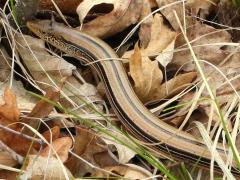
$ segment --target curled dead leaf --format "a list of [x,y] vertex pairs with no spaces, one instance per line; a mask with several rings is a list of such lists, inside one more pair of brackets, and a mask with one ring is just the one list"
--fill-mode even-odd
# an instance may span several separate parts
[[100,16],[89,22],[84,24],[81,30],[82,31],[94,36],[100,37],[101,38],[105,38],[113,35],[123,30],[127,27],[137,22],[140,16],[142,7],[142,1],[136,0],[85,0],[78,6],[77,11],[80,21],[83,22],[83,20],[86,16],[90,9],[97,5],[105,3],[105,4],[109,4],[113,6],[113,10],[111,12],[104,15]]
[[172,96],[180,92],[185,88],[189,86],[192,81],[196,78],[197,74],[196,72],[192,72],[183,74],[180,74],[168,81],[162,84],[161,85],[163,77],[161,70],[159,69],[157,61],[151,61],[149,58],[141,56],[141,52],[136,44],[134,53],[131,57],[129,62],[130,68],[130,74],[134,81],[134,89],[138,96],[144,103],[149,102],[160,100],[167,97]]
[[164,20],[162,16],[158,14],[155,14],[153,21],[151,32],[151,38],[147,48],[143,49],[142,51],[142,55],[145,56],[156,56],[169,46],[174,40],[175,42],[176,35],[177,33],[173,31],[165,24],[164,25]]

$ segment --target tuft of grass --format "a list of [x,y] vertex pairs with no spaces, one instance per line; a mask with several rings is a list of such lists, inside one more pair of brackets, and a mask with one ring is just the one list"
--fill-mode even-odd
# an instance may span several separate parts
[[[101,132],[110,137],[115,141],[120,144],[134,151],[135,152],[153,166],[157,168],[158,169],[171,180],[177,180],[177,179],[165,165],[161,162],[147,149],[142,145],[135,141],[133,141],[128,137],[131,135],[126,135],[128,134],[122,131],[124,130],[120,130],[115,126],[106,118],[106,122],[107,121],[125,137],[123,138],[127,138],[132,143],[127,142],[123,139],[121,139],[110,132],[110,131],[96,123],[90,120],[82,118],[77,114],[66,108],[55,102],[50,100],[47,98],[43,96],[30,91],[26,91],[31,95],[47,102],[51,104],[66,114],[71,115],[75,118],[75,120],[90,128],[92,128],[100,132]],[[92,108],[95,108],[90,105],[91,104],[86,104]]]

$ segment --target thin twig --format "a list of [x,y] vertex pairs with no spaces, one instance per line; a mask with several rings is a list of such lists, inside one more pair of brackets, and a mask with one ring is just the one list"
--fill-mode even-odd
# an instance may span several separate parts
[[14,160],[15,160],[20,164],[22,164],[24,159],[24,157],[18,154],[13,150],[5,144],[0,140],[0,149],[7,151],[11,156]]
[[35,142],[38,142],[39,144],[43,144],[43,141],[40,139],[32,137],[22,133],[23,132],[19,132],[12,129],[8,127],[4,126],[1,124],[0,123],[0,128],[1,128],[7,131],[12,133],[23,137],[27,139],[31,140]]

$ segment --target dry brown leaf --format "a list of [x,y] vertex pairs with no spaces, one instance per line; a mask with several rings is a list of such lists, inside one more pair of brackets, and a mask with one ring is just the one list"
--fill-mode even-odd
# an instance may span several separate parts
[[[32,147],[29,152],[29,150],[30,146],[31,148],[32,140],[27,139],[20,135],[14,134],[16,133],[6,131],[1,128],[0,133],[0,140],[10,148],[17,153],[23,156],[30,152],[32,154],[37,152],[35,148],[36,147]],[[15,127],[10,126],[11,128],[12,129],[19,132],[21,131],[21,128],[17,127],[13,128]]]
[[12,90],[7,87],[6,87],[4,91],[4,96],[3,96],[5,103],[6,104],[1,105],[0,108],[0,123],[4,125],[7,125],[11,123],[19,121],[20,112],[17,105],[17,102],[15,94],[12,91]]
[[[168,26],[164,24],[163,19],[163,17],[159,14],[155,14],[151,28],[151,37],[147,47],[145,49],[141,49],[142,56],[148,56],[150,57],[159,55],[162,52],[167,48],[168,48],[170,44],[174,42],[176,37],[176,32],[172,31]],[[128,58],[133,54],[133,50],[131,51],[127,51],[123,56],[123,58]]]
[[186,4],[186,8],[194,15],[198,15],[202,18],[206,18],[206,16],[210,14],[210,13],[213,9],[215,7],[216,9],[216,6],[219,1],[220,0],[188,0]]
[[173,96],[177,94],[190,85],[191,85],[191,82],[197,77],[197,73],[195,72],[188,72],[190,73],[180,74],[178,75],[164,83],[154,92],[151,95],[151,99],[155,100]]
[[[220,2],[218,3],[216,12],[218,12],[217,15],[217,21],[219,24],[223,24],[227,27],[231,27],[231,29],[229,32],[231,35],[234,42],[239,42],[240,38],[240,33],[238,29],[238,28],[240,25],[240,18],[239,7],[234,5],[233,2],[234,1],[224,0],[220,0]],[[235,2],[237,2],[236,0]]]
[[[148,45],[150,41],[151,37],[151,29],[153,21],[153,15],[152,15],[146,19],[141,23],[139,31],[139,38],[141,43],[141,47],[146,48]],[[149,1],[147,0],[143,0],[143,6],[141,14],[139,21],[143,20],[143,19],[151,13],[151,6]]]
[[93,8],[94,6],[99,5],[104,3],[113,6],[113,10],[111,12],[98,17],[91,21],[83,25],[81,31],[88,33],[88,34],[102,38],[105,38],[113,35],[123,30],[127,27],[137,22],[140,16],[142,7],[142,1],[136,0],[85,0],[78,6],[77,11],[80,21],[83,22],[83,20],[86,16],[88,14],[89,10]]
[[[13,93],[10,88],[5,88],[4,95],[3,100],[4,98],[5,104],[1,105],[0,108],[0,123],[5,126],[10,125],[8,127],[16,131],[21,131],[21,127],[17,124],[9,125],[12,123],[20,121],[19,120],[20,112],[17,106],[16,96]],[[7,131],[3,128],[1,128],[0,131],[0,140],[6,145],[14,151],[19,154],[24,155],[29,151],[29,148],[31,144],[31,140],[27,139],[20,135],[18,135],[12,132]],[[33,147],[30,152],[34,152],[35,150]]]
[[[65,179],[66,175],[65,177],[64,171],[66,171],[67,176],[71,179],[73,177],[70,172],[62,163],[66,161],[68,158],[68,153],[72,145],[72,139],[69,137],[63,137],[55,140],[51,143],[51,148],[48,146],[43,149],[40,154],[36,155],[28,155],[26,163],[25,163],[23,168],[25,171],[25,173],[21,175],[21,178],[30,179],[44,179],[42,178],[49,179]],[[56,158],[56,154],[53,152],[52,147],[56,152],[57,154],[60,159]]]
[[137,45],[135,47],[135,51],[131,58],[130,59],[129,63],[130,67],[130,74],[134,81],[134,89],[140,99],[145,103],[151,101],[159,100],[167,97],[172,96],[180,92],[185,88],[195,79],[197,75],[196,72],[192,72],[184,74],[181,74],[162,84],[161,84],[163,77],[161,70],[159,69],[157,61],[152,61],[146,57],[141,57],[141,53]]
[[[68,83],[63,86],[63,92],[67,92],[64,94],[67,94],[69,98],[81,108],[77,108],[68,100],[62,98],[61,97],[60,102],[63,107],[66,107],[73,108],[72,112],[81,114],[87,112],[88,114],[95,113],[95,111],[92,107],[87,104],[83,102],[83,100],[88,103],[90,104],[94,103],[95,108],[97,108],[98,112],[102,112],[103,110],[103,106],[102,104],[103,100],[101,96],[99,94],[96,87],[95,86],[91,84],[86,82],[82,84],[76,79],[72,78],[68,78],[67,82]],[[70,88],[70,93],[69,91]]]
[[[167,8],[163,9],[161,12],[172,26],[175,31],[179,31],[180,29],[175,16],[174,14],[174,10],[177,14],[177,16],[178,16],[181,23],[182,24],[183,24],[185,16],[184,15],[183,8],[183,4],[181,3],[177,3],[179,4],[172,5]],[[170,4],[176,2],[176,0],[156,0],[158,7],[162,7]],[[182,2],[184,2],[183,0]]]
[[[120,144],[110,137],[104,134],[101,135],[101,136],[106,144],[109,145],[114,145],[117,151],[118,156],[117,158],[119,163],[121,164],[125,164],[129,162],[136,154],[137,153],[125,146]],[[112,132],[111,130],[112,134],[113,135],[119,139],[120,139],[126,143],[131,144],[130,140],[126,138],[126,137],[119,133],[113,130]],[[132,146],[134,146],[133,144]]]
[[[203,65],[203,69],[205,74],[208,79],[210,86],[211,84],[211,89],[215,89],[218,100],[219,105],[221,106],[228,102],[230,98],[231,100],[235,95],[235,94],[234,90],[239,91],[240,89],[240,80],[239,76],[240,68],[239,62],[240,54],[239,52],[236,52],[230,57],[228,59],[223,65],[217,67],[222,73],[221,75],[215,68],[206,64]],[[208,92],[207,91],[203,91],[203,96],[209,96]],[[235,49],[229,48],[229,52],[235,52]],[[226,81],[225,76],[231,83],[231,85]]]
[[[74,153],[75,153],[85,160],[94,165],[101,168],[107,166],[116,165],[117,163],[109,154],[106,144],[98,137],[96,136],[94,132],[89,129],[86,129],[82,127],[76,127],[76,134],[74,148]],[[66,166],[70,169],[74,176],[83,176],[88,173],[92,173],[94,169],[91,167],[85,162],[73,156],[72,155],[66,163]]]
[[11,167],[17,166],[16,165],[19,163],[14,159],[12,157],[8,152],[4,151],[0,151],[0,164],[5,165]]
[[[227,50],[224,50],[225,44],[223,43],[231,42],[231,37],[229,33],[227,31],[221,30],[216,29],[210,26],[196,21],[197,22],[191,22],[191,24],[189,20],[189,26],[187,29],[187,36],[189,41],[195,41],[191,43],[191,44],[196,55],[198,59],[205,60],[216,65],[220,63],[229,53]],[[195,67],[192,56],[186,44],[185,38],[181,35],[177,37],[176,42],[176,50],[179,48],[187,48],[187,49],[175,52],[173,58],[172,63],[178,68],[184,64],[185,64],[183,68],[186,71],[193,71]],[[209,45],[197,47],[193,47],[196,46],[207,44],[213,44],[215,43],[222,43],[224,44],[216,45]]]
[[134,164],[125,164],[127,165],[122,165],[106,167],[104,169],[107,171],[109,171],[117,175],[119,175],[115,177],[114,175],[106,173],[107,172],[101,171],[97,171],[92,175],[95,177],[101,177],[114,178],[114,177],[118,179],[124,178],[128,179],[137,180],[141,179],[145,179],[149,178],[153,176],[150,172],[143,168]]
[[72,147],[72,143],[73,143],[71,138],[69,137],[62,137],[57,139],[52,142],[51,147],[48,146],[41,151],[40,156],[45,157],[49,157],[49,154],[51,157],[55,157],[56,156],[52,149],[53,148],[57,153],[57,154],[63,163],[64,162],[68,159],[68,153],[71,147]]
[[[31,36],[17,34],[16,33],[15,38],[18,44],[17,49],[19,53],[22,58],[24,63],[33,77],[37,82],[42,82],[46,84],[38,83],[41,88],[46,89],[50,86],[55,86],[52,81],[53,81],[57,84],[62,84],[62,80],[67,78],[71,76],[72,75],[72,71],[76,69],[76,67],[61,58],[56,57],[51,55],[46,51],[45,47],[45,43],[43,40],[35,38]],[[50,76],[52,79],[51,81],[49,78]],[[29,48],[30,46],[31,50]],[[45,85],[48,84],[50,85]]]
[[162,15],[156,14],[155,14],[152,27],[151,34],[151,38],[149,43],[146,49],[144,49],[142,53],[143,53],[144,56],[155,56],[157,55],[169,46],[170,43],[175,40],[176,36],[176,32],[172,31],[168,26],[164,24]]
[[[205,120],[205,122],[209,121],[209,118],[212,118],[212,126],[214,126],[216,124],[220,125],[221,121],[218,113],[215,109],[211,115],[212,106],[211,108],[212,101],[209,101],[209,97],[204,97],[204,95],[203,94],[203,98],[207,98],[205,100],[199,101],[198,105],[198,109],[200,109],[202,113],[204,113],[208,120]],[[223,118],[227,119],[227,124],[226,122],[229,131],[231,132],[232,130],[232,122],[230,119],[229,115],[227,116],[226,116],[228,108],[229,108],[229,103],[232,103],[235,97],[234,98],[234,94],[230,94],[232,95],[225,95],[217,96],[218,104],[221,109],[222,113],[225,114],[225,117]],[[225,108],[228,107],[227,109]]]
[[[98,94],[96,88],[92,85],[88,83],[84,83],[82,84],[72,75],[72,71],[76,69],[76,67],[61,58],[56,57],[51,55],[46,51],[44,43],[41,39],[37,39],[30,36],[24,36],[24,39],[19,33],[15,37],[19,44],[17,48],[26,66],[35,80],[38,82],[43,82],[44,84],[40,83],[38,84],[42,89],[47,90],[49,87],[51,85],[55,87],[55,84],[61,86],[62,91],[64,95],[68,100],[62,98],[60,102],[62,103],[64,107],[76,108],[76,105],[81,106],[83,103],[80,98],[84,98],[87,102],[91,103],[96,101],[98,102],[102,100]],[[92,112],[92,108],[86,107],[87,112]],[[77,113],[76,111],[80,111],[80,113],[84,113],[78,108],[74,111]],[[98,107],[101,111],[102,106],[100,105]],[[73,102],[75,103],[75,107],[73,107]],[[30,51],[28,47],[32,48]],[[56,82],[54,85],[52,81]],[[52,80],[49,79],[50,76]],[[64,80],[64,85],[62,84]],[[39,62],[41,65],[40,67]],[[31,53],[34,52],[34,54]]]
[[[210,10],[214,7],[219,0],[189,0],[187,1],[183,1],[177,4],[171,6],[162,10],[161,12],[176,31],[180,31],[180,27],[178,23],[174,14],[175,11],[176,13],[182,26],[184,27],[185,19],[188,13],[190,13],[194,15],[200,15],[200,17],[204,17],[203,18],[211,12]],[[156,0],[158,7],[162,7],[171,3],[177,2],[174,0]],[[185,9],[185,13],[184,11]]]
[[3,179],[12,180],[16,180],[16,176],[17,177],[19,173],[6,170],[0,170],[0,178]]
[[[84,0],[54,0],[54,1],[63,14],[76,14],[76,12],[77,6]],[[56,9],[52,2],[52,0],[40,0],[39,5],[40,8],[43,9],[51,10],[55,11]]]
[[[60,130],[59,126],[54,126],[54,127],[48,130],[43,133],[42,134],[42,135],[49,143],[53,143],[52,142],[60,137]],[[38,143],[34,143],[34,148],[39,149],[41,148],[41,145]]]
[[194,112],[191,116],[189,120],[188,119],[189,124],[186,129],[186,131],[195,137],[200,139],[202,138],[198,128],[197,128],[195,123],[193,123],[197,121],[203,123],[203,125],[207,128],[209,121],[209,117],[203,112],[197,111],[199,112]]
[[168,64],[172,61],[174,50],[175,43],[175,39],[174,38],[170,44],[169,42],[169,44],[161,53],[160,52],[156,58],[157,61],[165,68],[166,68]]
[[74,178],[71,173],[65,166],[61,165],[62,162],[59,162],[59,160],[53,157],[45,157],[37,155],[29,155],[26,162],[24,167],[25,173],[23,173],[20,177],[20,179],[32,179],[37,180],[44,179],[51,180],[66,179],[64,172],[65,171],[69,179],[74,179]]
[[[210,67],[206,67],[205,65],[205,72],[209,75],[207,76],[212,78],[210,79],[215,82],[217,96],[228,95],[232,94],[232,95],[236,94],[234,93],[234,89],[239,92],[240,88],[240,80],[239,76],[240,72],[240,66],[239,62],[240,54],[239,52],[236,52],[230,57],[225,64],[219,67],[218,67],[228,79],[231,83],[234,88],[231,87],[229,83],[227,83],[225,78],[218,72],[212,68]],[[232,51],[235,52],[235,49],[233,48],[229,48],[229,51],[232,52]]]
[[3,82],[7,80],[7,77],[8,79],[11,72],[11,59],[5,49],[5,48],[0,45],[0,81]]
[[[4,87],[8,86],[10,83],[9,81],[11,80],[12,81],[11,85],[12,84],[11,88],[15,93],[18,98],[18,106],[21,111],[29,111],[33,108],[35,101],[34,97],[30,96],[31,95],[26,94],[26,92],[21,81],[18,81],[13,78],[10,78],[11,66],[12,65],[11,58],[6,51],[5,48],[0,45],[0,80],[2,84],[1,83],[0,90],[0,95],[2,95],[4,90]],[[3,99],[0,98],[0,104],[2,104],[4,103]]]
[[[38,101],[35,106],[32,110],[27,116],[29,118],[43,118],[48,116],[53,109],[54,107],[54,105],[50,103],[43,99],[42,99]],[[44,98],[48,99],[50,101],[54,102],[58,102],[60,97],[60,92],[59,90],[55,90],[50,88],[51,89],[48,89]]]
[[145,102],[153,99],[149,98],[160,86],[163,78],[163,76],[161,70],[159,69],[157,61],[152,61],[147,57],[141,57],[141,53],[140,50],[136,44],[135,46],[135,50],[129,61],[130,71],[131,77],[133,78],[134,82],[134,89],[140,99],[144,102]]
[[[50,103],[43,99],[42,99],[38,101],[32,110],[27,116],[28,117],[21,119],[23,120],[21,121],[26,123],[35,129],[38,127],[40,119],[48,116],[54,108],[54,105]],[[50,88],[51,89],[48,89],[45,96],[44,97],[50,101],[57,102],[59,101],[60,96],[60,92]],[[31,135],[35,134],[28,128],[25,128],[23,132],[26,134]]]
[[46,131],[42,134],[43,136],[48,142],[53,141],[59,138],[60,134],[60,130],[59,126],[55,126],[49,130]]
[[149,3],[151,8],[156,8],[158,6],[156,0],[148,0]]

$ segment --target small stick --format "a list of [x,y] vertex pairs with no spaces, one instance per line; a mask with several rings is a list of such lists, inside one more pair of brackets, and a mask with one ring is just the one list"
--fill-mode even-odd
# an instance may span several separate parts
[[40,139],[32,137],[22,133],[23,132],[19,132],[12,129],[8,127],[4,126],[1,124],[0,123],[0,128],[1,128],[7,131],[23,137],[27,139],[31,140],[35,142],[39,142],[37,143],[42,144],[45,143]]
[[20,164],[22,164],[24,159],[24,157],[18,154],[5,144],[0,140],[0,149],[2,149],[8,152],[14,160],[15,160]]

